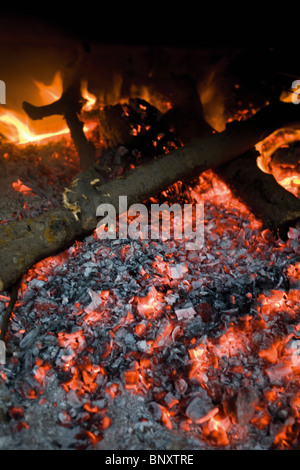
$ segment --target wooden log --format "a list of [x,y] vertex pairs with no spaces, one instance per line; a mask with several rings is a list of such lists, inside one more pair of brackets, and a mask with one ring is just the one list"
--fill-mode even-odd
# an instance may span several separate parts
[[38,261],[49,256],[56,254],[65,248],[81,234],[81,228],[71,211],[63,207],[59,207],[32,219],[23,219],[0,226],[0,291],[6,290],[16,283],[27,270]]
[[258,167],[256,163],[257,152],[252,150],[232,161],[220,166],[213,171],[229,186],[235,196],[245,204],[257,218],[261,220],[264,228],[270,229],[274,232],[278,231],[281,238],[286,239],[287,234],[289,227],[293,226],[300,218],[300,201],[298,198],[278,184],[273,175],[262,172]]
[[64,206],[52,210],[33,219],[25,219],[0,226],[0,291],[8,289],[37,262],[42,259],[55,254],[70,245],[77,239],[86,235],[96,228],[97,223],[96,210],[100,203],[111,203],[119,213],[119,196],[124,195],[128,196],[128,206],[137,202],[142,202],[180,180],[192,179],[208,168],[215,168],[244,153],[276,129],[292,121],[298,121],[300,117],[298,107],[288,103],[276,103],[266,107],[247,120],[230,125],[224,132],[212,135],[207,138],[193,140],[187,145],[127,172],[124,176],[102,184],[101,173],[96,166],[79,174],[64,194]]

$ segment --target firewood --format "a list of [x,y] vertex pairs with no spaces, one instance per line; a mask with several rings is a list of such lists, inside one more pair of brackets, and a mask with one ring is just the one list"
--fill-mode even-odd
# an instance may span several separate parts
[[277,182],[272,174],[266,174],[259,169],[256,163],[257,152],[252,150],[247,152],[238,158],[232,161],[220,166],[213,171],[229,186],[235,196],[248,207],[255,216],[263,222],[263,228],[269,229],[274,232],[278,231],[281,238],[286,239],[287,234],[289,227],[293,226],[300,218],[300,200],[295,196],[284,188]]
[[55,254],[72,244],[75,240],[85,236],[95,229],[99,221],[96,216],[96,208],[102,203],[110,203],[118,210],[119,196],[124,195],[128,197],[128,206],[138,202],[142,202],[166,189],[177,181],[192,179],[208,168],[215,168],[239,156],[244,153],[275,130],[292,121],[298,121],[300,116],[298,108],[292,104],[279,102],[265,107],[247,120],[232,124],[223,132],[201,139],[194,139],[190,143],[131,170],[121,177],[104,183],[101,171],[96,165],[78,175],[64,194],[64,205],[32,219],[24,219],[0,226],[0,291],[7,289],[15,283],[39,260]]
[[142,155],[142,160],[151,159],[165,152],[169,142],[172,142],[178,146],[180,145],[179,141],[176,135],[162,113],[155,107],[145,100],[138,98],[130,98],[127,103],[106,106],[99,110],[99,133],[101,137],[101,141],[105,148],[115,148],[119,146],[125,146],[129,151],[136,150]]

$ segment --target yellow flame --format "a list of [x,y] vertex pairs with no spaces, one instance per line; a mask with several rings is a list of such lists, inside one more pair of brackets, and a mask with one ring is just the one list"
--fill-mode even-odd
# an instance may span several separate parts
[[31,142],[35,142],[54,137],[64,135],[69,133],[69,129],[66,127],[58,131],[38,134],[31,130],[29,126],[28,119],[19,113],[9,110],[5,110],[1,116],[0,114],[0,123],[3,123],[0,126],[0,133],[5,136],[8,141],[18,144],[23,144]]
[[97,99],[95,95],[94,95],[88,91],[87,82],[88,81],[84,80],[81,85],[81,94],[85,101],[86,101],[83,107],[83,108],[85,111],[89,111],[93,108],[96,103]]

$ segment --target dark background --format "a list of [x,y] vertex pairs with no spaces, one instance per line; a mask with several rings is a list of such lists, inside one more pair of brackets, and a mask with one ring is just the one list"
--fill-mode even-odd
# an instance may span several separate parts
[[285,46],[296,50],[300,41],[298,30],[297,12],[293,12],[293,4],[289,5],[287,9],[277,3],[270,6],[261,2],[258,6],[251,2],[242,2],[236,3],[208,1],[144,1],[134,2],[129,0],[125,1],[62,2],[42,0],[38,2],[28,2],[9,5],[1,5],[0,22],[5,27],[7,17],[20,20],[20,32],[29,28],[32,20],[38,20],[67,34],[83,40],[108,44],[156,45],[162,46],[169,45],[176,46],[205,47],[225,45],[230,46],[264,46],[268,45]]

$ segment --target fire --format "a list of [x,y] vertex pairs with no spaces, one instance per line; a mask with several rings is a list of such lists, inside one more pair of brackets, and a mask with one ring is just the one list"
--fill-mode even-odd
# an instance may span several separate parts
[[[62,409],[59,415],[61,425],[68,427],[72,425],[73,413],[77,413],[78,423],[84,428],[77,438],[88,439],[93,446],[102,438],[101,432],[111,425],[110,418],[105,415],[107,405],[124,391],[143,397],[149,402],[155,420],[170,430],[179,428],[202,438],[207,445],[225,447],[234,443],[240,429],[242,437],[247,425],[251,434],[254,427],[261,430],[269,428],[273,418],[271,406],[279,408],[285,390],[291,395],[291,389],[299,385],[299,353],[300,348],[298,315],[300,275],[300,264],[290,259],[284,266],[284,275],[288,277],[290,289],[286,291],[280,288],[280,282],[275,289],[260,294],[258,268],[275,265],[280,252],[286,249],[286,260],[291,256],[287,245],[273,243],[268,231],[256,230],[262,226],[232,194],[228,187],[214,175],[211,170],[201,174],[198,186],[194,185],[189,196],[199,203],[205,201],[208,207],[206,225],[207,242],[206,251],[186,257],[170,242],[161,252],[148,245],[141,245],[145,251],[154,250],[146,263],[142,262],[134,283],[137,288],[124,297],[118,297],[118,289],[131,279],[126,270],[138,249],[138,243],[118,245],[113,249],[100,245],[88,261],[86,271],[107,259],[113,264],[113,259],[117,259],[121,268],[115,280],[116,292],[109,284],[105,291],[101,280],[88,291],[90,299],[74,295],[74,300],[68,299],[63,307],[47,298],[47,308],[63,312],[68,329],[63,326],[47,333],[49,339],[56,338],[59,351],[52,362],[67,397],[66,403],[75,404],[71,411]],[[25,293],[31,281],[38,280],[45,286],[52,273],[59,273],[59,265],[75,263],[85,245],[80,243],[65,253],[37,264],[22,281],[21,290]],[[37,358],[27,384],[21,383],[22,396],[35,400],[43,392],[49,370],[47,362]],[[294,442],[295,424],[300,414],[300,394],[288,403],[294,417],[276,429],[274,445],[288,447]],[[60,96],[62,89],[61,75],[57,73],[50,87],[36,82],[44,101],[52,102]],[[48,319],[45,303],[36,294],[34,309],[26,307],[31,316],[36,315],[41,329]],[[23,318],[16,310],[12,325],[12,334],[16,340],[26,332],[26,310]],[[97,98],[88,91],[87,82],[83,82],[81,92],[85,103],[83,110],[88,112],[97,104]],[[214,290],[219,294],[223,279],[227,284],[226,298],[212,304],[211,300]],[[11,184],[14,190],[29,195],[32,190],[18,179]],[[201,389],[203,396],[185,413],[187,400],[197,395]],[[275,145],[285,145],[287,134],[283,132],[274,137]],[[239,297],[238,286],[246,277],[245,289]],[[195,288],[191,304],[182,302]],[[300,232],[293,228],[292,241],[297,240]],[[245,266],[253,261],[257,262],[251,272]],[[260,143],[261,152],[269,151],[266,143]],[[7,304],[10,297],[0,296],[0,301]],[[204,103],[210,98],[204,90],[202,96]],[[210,287],[211,275],[219,281]],[[249,392],[257,386],[257,396]],[[210,326],[215,320],[216,326],[210,331]],[[82,411],[77,410],[82,398]],[[33,139],[40,140],[40,136],[33,134]],[[288,134],[293,140],[297,134]],[[53,296],[50,288],[46,295]],[[232,254],[226,257],[226,249]],[[0,376],[5,380],[4,371]]]
[[30,129],[29,119],[25,116],[18,112],[9,110],[5,110],[0,116],[0,133],[9,141],[18,144],[26,144],[32,142],[40,142],[43,140],[61,136],[69,133],[69,129],[65,127],[65,128],[55,132],[49,132],[40,134],[36,134],[33,130]]
[[298,104],[299,96],[299,80],[295,80],[292,84],[292,90],[283,90],[280,97],[280,100],[287,103],[291,103]]
[[57,71],[53,79],[52,83],[48,86],[47,86],[43,83],[39,81],[34,80],[34,82],[38,89],[43,104],[47,104],[57,100],[59,99],[63,91],[63,82],[62,75],[60,71]]
[[293,444],[297,444],[298,443],[299,435],[299,424],[292,418],[290,418],[287,423],[283,428],[276,436],[274,441],[274,445],[278,446],[276,448],[280,450],[289,449],[294,449]]
[[217,82],[217,78],[216,71],[212,70],[204,80],[200,82],[198,86],[198,90],[199,96],[202,104],[205,120],[210,124],[212,128],[219,132],[223,131],[226,124],[225,99],[219,89],[219,85]]
[[[255,148],[259,153],[257,160],[257,165],[263,172],[268,173],[273,173],[270,165],[272,156],[273,153],[280,148],[286,147],[294,142],[299,141],[300,137],[300,129],[284,129],[279,129],[263,140],[257,144],[256,144]],[[278,182],[285,187],[289,184],[290,185],[293,179],[299,180],[299,175],[297,174],[287,175],[291,178],[290,180],[286,179],[287,177],[286,173],[282,171],[280,173],[278,168],[278,173],[274,175]]]
[[231,423],[229,417],[221,418],[219,414],[214,414],[205,425],[203,429],[203,436],[207,439],[213,443],[218,446],[226,446],[230,443],[227,435],[227,431]]
[[[60,138],[69,135],[69,130],[62,116],[50,116],[40,121],[31,122],[25,112],[19,112],[14,110],[10,110],[3,106],[0,110],[0,133],[9,141],[19,145],[31,143],[39,143],[42,141]],[[38,90],[39,99],[41,100],[41,105],[47,105],[57,100],[61,97],[63,90],[63,81],[61,72],[57,71],[51,84],[47,85],[39,81],[33,80]],[[87,82],[83,80],[81,90],[82,96],[85,101],[83,108],[84,111],[90,111],[97,101],[96,97],[89,92],[87,86]],[[84,125],[84,131],[88,131],[90,126]]]
[[[280,148],[288,147],[293,143],[300,140],[300,128],[282,128],[277,130],[266,138],[254,145],[259,154],[257,158],[257,165],[263,172],[272,174],[280,185],[298,197],[300,186],[300,180],[297,168],[293,168],[293,165],[283,164],[272,164],[272,155]],[[198,92],[203,108],[204,117],[214,130],[222,132],[227,124],[235,120],[239,120],[255,114],[256,110],[251,103],[244,109],[237,110],[233,116],[228,116],[225,103],[226,99],[224,95],[221,91],[222,84],[218,78],[218,66],[198,85]],[[299,80],[295,80],[291,91],[283,91],[280,97],[280,101],[288,103],[294,103],[295,105],[299,103]],[[236,84],[234,88],[238,89],[240,85]]]
[[[58,116],[46,118],[46,124],[36,123],[33,124],[25,113],[7,109],[2,107],[0,115],[0,133],[9,141],[18,144],[26,144],[32,142],[39,142],[45,139],[49,139],[68,134],[69,130],[66,125],[62,117]],[[46,85],[41,82],[34,80],[34,82],[38,90],[38,94],[41,101],[41,105],[46,105],[58,99],[61,95],[63,87],[61,73],[57,72],[54,77],[52,82],[50,85]],[[39,128],[44,130],[40,132]]]
[[97,97],[88,91],[88,87],[87,80],[82,81],[81,92],[83,98],[85,101],[85,103],[83,107],[83,110],[88,111],[92,110],[95,105],[97,101]]
[[130,89],[130,95],[133,96],[138,97],[146,101],[158,109],[160,112],[164,113],[172,108],[172,104],[170,100],[162,96],[162,95],[146,86],[137,86],[133,84]]
[[155,286],[153,286],[149,291],[145,297],[137,297],[137,310],[140,315],[145,318],[150,317],[156,318],[160,314],[162,310],[162,299],[163,297],[161,293],[156,290]]

